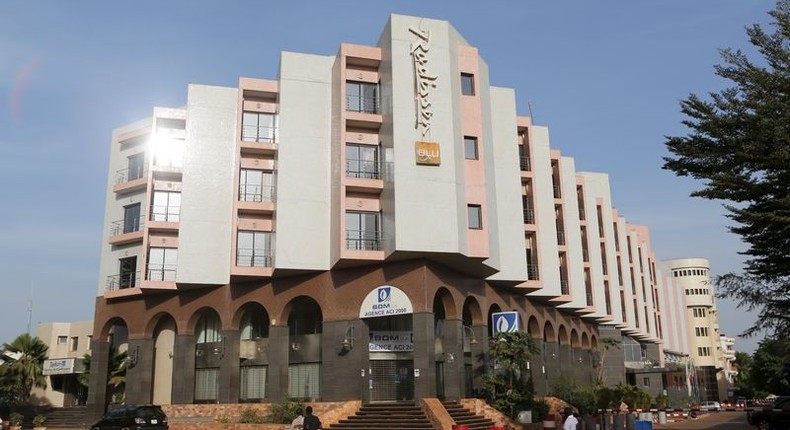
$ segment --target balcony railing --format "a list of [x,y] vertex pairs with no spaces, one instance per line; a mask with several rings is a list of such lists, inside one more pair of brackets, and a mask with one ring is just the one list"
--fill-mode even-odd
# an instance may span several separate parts
[[554,186],[553,184],[553,192],[554,198],[561,198],[561,190],[560,186],[555,184]]
[[558,229],[562,226],[558,226],[557,237],[557,244],[560,245],[565,245],[565,236],[564,231]]
[[279,132],[278,127],[251,125],[242,125],[242,140],[246,142],[267,143],[278,143],[278,136]]
[[583,220],[582,221],[586,219],[585,212],[584,208],[581,202],[579,204],[579,220]]
[[378,161],[350,159],[346,161],[346,177],[368,179],[382,179],[383,162]]
[[353,230],[346,230],[346,249],[351,250],[371,250],[375,251],[383,249],[382,248],[381,232],[377,231]]
[[141,215],[141,216],[133,218],[125,219],[112,222],[110,228],[110,236],[112,237],[117,236],[123,234],[134,232],[142,230],[144,226],[145,217]]
[[569,293],[569,287],[568,280],[565,278],[561,277],[560,280],[561,294],[564,295],[568,295]]
[[115,177],[115,184],[117,185],[135,180],[143,177],[148,173],[143,166],[136,166],[138,167],[122,169],[117,171]]
[[151,221],[168,222],[178,222],[180,217],[180,206],[174,206],[154,205],[151,209]]
[[583,262],[589,262],[589,252],[587,248],[586,249],[586,244],[583,244],[582,254],[583,258]]
[[273,267],[273,259],[271,250],[266,250],[243,248],[239,248],[237,252],[236,262],[236,266],[241,267]]
[[376,114],[380,113],[380,102],[378,97],[363,96],[355,95],[347,95],[346,100],[346,105],[347,111],[372,114]]
[[539,280],[538,264],[527,263],[527,279],[530,280]]
[[591,292],[587,292],[586,295],[586,305],[589,306],[593,306],[594,302],[593,301],[593,296]]
[[149,264],[147,274],[147,279],[151,281],[171,281],[171,282],[176,280],[176,268],[168,265],[153,264]]
[[275,190],[273,185],[262,185],[240,184],[239,191],[239,200],[246,202],[274,202],[274,192]]
[[521,155],[520,158],[520,170],[523,171],[531,171],[531,161],[530,157],[525,155]]
[[534,224],[535,222],[534,210],[529,208],[525,208],[524,210],[523,208],[523,220],[525,224]]
[[132,288],[139,286],[140,274],[139,270],[136,272],[131,272],[114,275],[107,276],[106,283],[106,291],[113,291],[121,289]]

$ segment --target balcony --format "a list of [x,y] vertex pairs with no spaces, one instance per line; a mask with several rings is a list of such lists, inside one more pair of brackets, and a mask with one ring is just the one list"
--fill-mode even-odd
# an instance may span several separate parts
[[520,158],[520,170],[523,171],[531,171],[531,161],[530,157],[525,155],[521,155]]
[[535,217],[534,210],[530,208],[524,208],[523,211],[523,220],[524,224],[534,224],[535,222]]
[[346,249],[349,250],[374,251],[378,251],[382,249],[382,245],[381,232],[377,231],[353,230],[346,230]]
[[273,267],[273,258],[271,250],[267,250],[243,248],[237,249],[236,266],[239,267],[268,268]]
[[558,226],[557,235],[557,244],[561,246],[566,244],[565,241],[565,236],[564,231],[561,230],[562,226],[560,225]]
[[350,159],[346,161],[346,176],[350,178],[371,179],[382,179],[384,163],[380,161]]
[[539,276],[538,265],[536,264],[531,263],[527,263],[527,279],[531,281],[538,280],[539,280]]
[[113,187],[113,191],[120,194],[128,193],[140,190],[145,188],[147,184],[147,171],[141,166],[133,168],[129,168],[118,170],[115,175],[115,182]]
[[553,195],[555,199],[557,199],[561,198],[561,190],[560,186],[555,184],[554,186],[553,184]]
[[142,231],[144,227],[145,218],[143,215],[135,218],[125,219],[112,222],[110,226],[110,236],[109,243],[113,245],[117,245],[129,243],[142,240],[143,236]]
[[561,294],[564,295],[568,295],[570,294],[569,289],[569,284],[567,278],[563,277],[560,278],[560,282]]
[[354,95],[350,94],[346,96],[346,111],[351,112],[370,114],[380,114],[380,102],[379,97]]
[[176,268],[169,265],[153,264],[149,264],[147,272],[147,276],[146,280],[150,281],[159,282],[176,282]]
[[107,276],[106,282],[105,291],[109,292],[124,289],[139,287],[140,277],[140,271],[135,272],[131,272]]
[[586,305],[589,306],[593,306],[594,302],[593,301],[593,297],[592,293],[588,291],[586,294]]
[[180,206],[153,205],[151,208],[151,214],[150,221],[157,222],[162,222],[175,223],[179,222],[180,214]]
[[266,203],[274,202],[275,194],[275,189],[273,185],[264,185],[240,184],[239,189],[239,202]]

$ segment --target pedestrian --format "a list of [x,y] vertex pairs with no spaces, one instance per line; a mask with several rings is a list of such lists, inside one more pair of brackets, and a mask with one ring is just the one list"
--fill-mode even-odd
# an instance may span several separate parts
[[291,430],[302,430],[303,428],[303,424],[304,418],[302,408],[298,408],[296,411],[297,416],[292,421],[291,426]]
[[572,408],[566,407],[564,410],[565,420],[563,426],[563,430],[577,430],[578,423],[578,419],[574,416]]
[[303,430],[323,430],[322,424],[319,418],[315,415],[313,415],[313,410],[312,406],[307,406],[305,410],[305,414],[303,424]]

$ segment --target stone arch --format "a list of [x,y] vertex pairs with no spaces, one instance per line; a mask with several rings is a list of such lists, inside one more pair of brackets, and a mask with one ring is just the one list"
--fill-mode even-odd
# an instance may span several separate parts
[[583,332],[581,338],[581,347],[584,349],[590,349],[590,343],[588,335],[586,332]]
[[544,324],[543,336],[543,340],[547,342],[556,342],[557,339],[555,334],[553,325],[550,321],[546,321]]
[[434,306],[437,300],[441,301],[444,311],[444,319],[454,319],[458,317],[458,311],[456,307],[455,300],[451,293],[448,289],[444,287],[440,287],[436,292],[434,296]]
[[319,334],[323,332],[323,312],[318,302],[311,297],[307,296],[298,296],[291,300],[283,309],[286,317],[283,321],[287,321],[289,332],[294,335],[311,334]]
[[[175,318],[168,312],[159,312],[153,316],[146,322],[144,334],[146,338],[154,338],[157,330],[162,322],[165,321],[172,320],[173,324],[175,324]],[[178,334],[176,324],[176,334]]]
[[561,345],[568,345],[569,343],[568,333],[566,328],[564,324],[560,324],[558,331],[558,343]]
[[538,340],[542,338],[540,326],[536,317],[535,316],[531,316],[528,321],[527,326],[527,332],[531,335],[533,339]]
[[498,304],[494,303],[489,306],[487,318],[488,323],[488,335],[489,337],[493,337],[493,330],[494,328],[492,323],[491,325],[492,318],[492,314],[499,312],[503,312],[501,308]]
[[209,306],[205,306],[198,309],[194,312],[190,316],[184,329],[184,334],[194,334],[196,326],[200,318],[207,312],[213,312],[220,320],[220,325],[222,328],[222,320],[219,312],[214,308]]
[[476,298],[471,296],[466,298],[464,302],[462,314],[462,319],[465,325],[475,326],[476,325],[487,325],[483,318],[482,311],[480,304]]
[[591,348],[597,350],[598,348],[598,344],[597,339],[595,335],[592,335],[591,338]]
[[114,331],[116,327],[124,327],[128,331],[128,325],[126,321],[121,317],[116,316],[108,319],[104,324],[101,329],[99,333],[99,339],[105,339],[108,341],[112,341],[111,336],[114,335]]
[[233,316],[231,324],[233,328],[238,328],[240,339],[245,340],[252,340],[262,338],[268,338],[269,335],[270,323],[269,313],[263,305],[257,302],[252,301],[241,304]]
[[575,328],[571,330],[570,337],[570,343],[571,347],[575,348],[579,348],[580,344],[579,337],[577,330]]

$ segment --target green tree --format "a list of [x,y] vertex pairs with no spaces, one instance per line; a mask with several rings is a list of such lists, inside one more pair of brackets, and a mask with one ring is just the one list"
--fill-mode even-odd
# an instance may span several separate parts
[[733,298],[749,310],[759,310],[760,315],[755,324],[744,331],[743,335],[749,336],[765,329],[781,337],[790,335],[790,166],[790,0],[780,0],[770,13],[775,31],[769,34],[758,24],[747,27],[746,33],[760,57],[753,61],[741,50],[725,49],[720,51],[723,64],[715,66],[715,74],[733,84],[720,92],[710,93],[707,101],[693,93],[681,102],[681,111],[687,118],[681,122],[690,130],[687,136],[667,137],[666,145],[672,156],[664,158],[664,167],[680,176],[688,176],[704,181],[704,186],[690,195],[724,202],[728,218],[735,223],[728,229],[741,237],[749,248],[742,253],[747,256],[744,274],[729,274],[715,279],[720,296]]
[[[110,351],[109,356],[107,386],[107,390],[110,395],[108,398],[114,403],[121,403],[125,391],[126,373],[130,360],[126,351],[121,351],[116,347],[112,346]],[[78,376],[78,382],[85,387],[89,387],[91,361],[93,357],[87,352],[82,358],[83,365],[86,371]]]
[[0,378],[8,387],[14,400],[24,404],[28,403],[33,387],[47,388],[46,378],[43,374],[43,364],[47,357],[48,347],[38,338],[25,333],[19,336],[9,344],[4,344],[0,353],[4,357],[5,363],[0,366]]
[[786,339],[764,339],[759,343],[758,347],[753,356],[753,369],[760,369],[751,373],[750,378],[757,389],[770,393],[777,394],[784,394],[790,392],[790,340]]
[[751,377],[753,366],[753,360],[750,354],[738,351],[735,354],[735,365],[737,366],[738,372],[734,379],[735,384],[737,388],[736,395],[748,398],[755,398],[755,391],[753,381],[752,382]]
[[[489,353],[492,365],[481,379],[486,399],[493,407],[515,419],[521,410],[538,410],[542,408],[534,401],[534,388],[528,366],[531,355],[538,352],[537,344],[528,333],[520,332],[510,332],[506,333],[500,333],[489,339]],[[537,414],[533,411],[533,419],[537,418]]]

